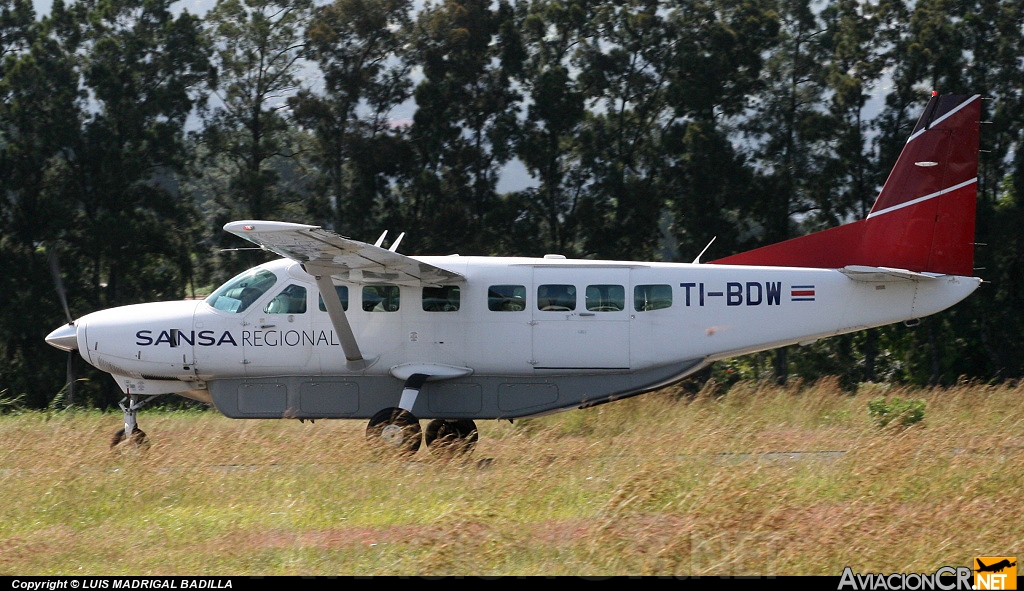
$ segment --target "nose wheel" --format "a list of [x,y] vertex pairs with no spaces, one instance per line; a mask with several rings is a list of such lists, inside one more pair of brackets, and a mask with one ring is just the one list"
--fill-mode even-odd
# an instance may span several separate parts
[[[132,432],[132,435],[129,441],[131,445],[137,446],[141,445],[145,442],[146,436],[145,432],[136,426]],[[114,448],[126,440],[126,429],[119,429],[113,436],[111,442],[111,448]]]

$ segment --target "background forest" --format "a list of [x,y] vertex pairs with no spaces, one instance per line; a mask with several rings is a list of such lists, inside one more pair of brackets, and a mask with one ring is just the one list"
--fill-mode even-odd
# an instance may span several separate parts
[[[229,220],[256,218],[317,224],[370,243],[384,230],[407,232],[401,251],[412,254],[537,255],[555,251],[572,257],[691,261],[716,236],[703,261],[865,216],[931,91],[984,95],[976,264],[986,283],[967,301],[914,327],[892,326],[715,364],[701,379],[810,379],[833,374],[849,385],[868,380],[928,384],[1016,379],[1024,373],[1022,205],[1024,201],[1024,0],[710,0],[334,1],[220,0],[196,15],[169,0],[56,0],[48,14],[37,15],[30,0],[0,0],[0,294],[0,399],[39,409],[60,399],[66,384],[66,356],[42,339],[67,319],[51,272],[57,269],[73,316],[120,304],[196,296],[263,258],[220,229]],[[113,381],[78,362],[75,403],[107,407],[122,397]],[[522,171],[520,183],[508,183],[509,170]]]

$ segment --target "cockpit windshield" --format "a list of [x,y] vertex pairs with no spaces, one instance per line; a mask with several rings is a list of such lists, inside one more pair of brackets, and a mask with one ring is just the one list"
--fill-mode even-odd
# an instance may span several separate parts
[[250,269],[238,275],[224,284],[205,300],[212,307],[219,310],[235,313],[243,312],[256,300],[260,298],[265,292],[273,286],[277,278],[275,274],[265,269]]

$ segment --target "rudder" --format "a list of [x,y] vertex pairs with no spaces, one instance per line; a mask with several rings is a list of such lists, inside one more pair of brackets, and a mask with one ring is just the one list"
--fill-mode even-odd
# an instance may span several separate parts
[[864,263],[921,271],[968,276],[973,274],[974,238],[977,187],[980,110],[980,96],[949,95],[943,96],[933,95],[868,215],[862,247],[864,256],[891,261],[884,263]]

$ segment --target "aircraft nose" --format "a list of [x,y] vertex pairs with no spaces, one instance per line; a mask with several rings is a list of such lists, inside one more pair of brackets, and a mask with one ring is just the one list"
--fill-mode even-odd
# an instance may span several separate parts
[[45,337],[47,343],[56,348],[67,351],[78,350],[77,331],[77,327],[72,323],[68,323],[54,330]]

